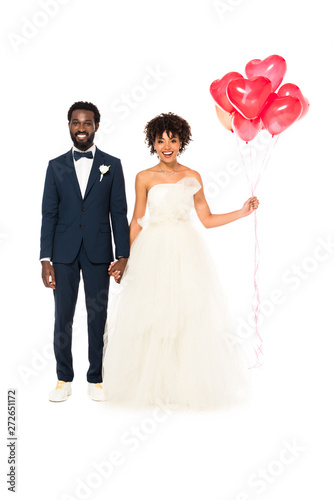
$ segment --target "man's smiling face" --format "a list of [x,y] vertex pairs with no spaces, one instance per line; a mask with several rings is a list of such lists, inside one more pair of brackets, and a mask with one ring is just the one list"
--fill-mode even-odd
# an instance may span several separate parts
[[69,127],[71,138],[75,147],[83,151],[87,150],[92,146],[94,142],[95,132],[98,130],[99,124],[95,124],[94,115],[93,111],[87,110],[79,110],[81,109],[73,111],[69,125]]

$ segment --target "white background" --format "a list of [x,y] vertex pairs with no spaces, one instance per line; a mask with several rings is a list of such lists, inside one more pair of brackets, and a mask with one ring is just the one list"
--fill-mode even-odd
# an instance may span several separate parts
[[[7,494],[7,388],[18,389],[17,498],[61,500],[118,498],[232,500],[311,498],[331,498],[333,493],[331,454],[333,447],[332,363],[333,251],[334,231],[332,217],[333,167],[331,141],[333,33],[330,1],[221,0],[219,8],[214,0],[124,1],[53,0],[49,2],[20,0],[6,3],[6,16],[2,23],[2,137],[0,237],[1,273],[1,488]],[[116,412],[90,400],[86,394],[87,340],[82,292],[78,305],[73,346],[76,373],[71,398],[64,404],[50,404],[47,394],[56,383],[55,364],[52,352],[53,304],[52,292],[44,288],[40,279],[39,244],[41,199],[48,160],[68,150],[71,145],[66,119],[69,106],[76,100],[90,100],[99,106],[103,120],[96,143],[104,150],[122,159],[126,182],[130,218],[134,200],[134,178],[137,171],[155,165],[144,142],[143,130],[147,121],[161,112],[173,111],[187,119],[192,126],[193,140],[181,162],[201,172],[212,211],[218,213],[239,209],[250,194],[241,163],[235,136],[219,125],[208,89],[211,82],[230,71],[243,72],[247,61],[276,53],[286,58],[288,69],[284,81],[298,84],[311,103],[309,114],[281,135],[256,193],[261,203],[258,215],[261,254],[259,284],[264,308],[260,317],[265,356],[264,368],[255,372],[252,401],[244,408],[210,414],[162,414],[142,413]],[[250,319],[253,288],[253,221],[251,216],[228,226],[204,232],[224,288],[239,323]],[[118,451],[123,461],[111,470],[112,453]],[[231,161],[239,164],[238,174],[227,173]],[[281,295],[280,304],[271,302],[272,294]]]

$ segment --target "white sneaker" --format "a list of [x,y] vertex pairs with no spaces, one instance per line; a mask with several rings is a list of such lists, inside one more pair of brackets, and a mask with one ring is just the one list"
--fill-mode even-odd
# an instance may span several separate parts
[[95,383],[97,384],[92,383],[88,383],[88,394],[92,400],[97,401],[105,401],[105,396],[103,388],[101,383]]
[[71,386],[71,382],[60,381],[58,380],[56,388],[52,390],[49,394],[49,400],[53,402],[59,402],[66,401],[68,397],[72,394]]

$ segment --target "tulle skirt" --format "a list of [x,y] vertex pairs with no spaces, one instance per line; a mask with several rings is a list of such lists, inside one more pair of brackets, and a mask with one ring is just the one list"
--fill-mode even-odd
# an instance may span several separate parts
[[227,304],[210,255],[201,236],[189,221],[165,222],[167,223],[150,224],[141,231],[132,246],[130,258],[121,285],[120,293],[111,298],[104,341],[103,384],[108,401],[116,405],[143,408],[154,406],[166,406],[182,409],[207,410],[226,407],[237,404],[246,398],[249,386],[249,371],[247,358],[233,332]]

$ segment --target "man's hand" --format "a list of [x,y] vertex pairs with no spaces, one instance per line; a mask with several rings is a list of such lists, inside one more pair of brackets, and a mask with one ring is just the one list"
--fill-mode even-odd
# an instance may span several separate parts
[[121,257],[120,259],[109,265],[108,272],[109,276],[113,276],[116,282],[120,284],[128,259],[129,258]]
[[45,287],[55,289],[56,285],[54,268],[49,261],[42,261],[42,279],[45,286]]

